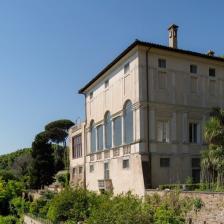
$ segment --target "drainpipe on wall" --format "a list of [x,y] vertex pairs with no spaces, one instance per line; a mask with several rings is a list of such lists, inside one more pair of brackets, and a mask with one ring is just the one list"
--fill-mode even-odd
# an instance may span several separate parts
[[85,191],[87,189],[86,184],[86,162],[87,146],[87,141],[86,126],[87,118],[86,99],[86,94],[84,95],[85,97],[85,117],[84,132],[84,167],[83,165],[84,173],[84,183],[83,183]]
[[152,168],[151,161],[150,144],[150,126],[149,121],[150,117],[149,104],[150,99],[149,92],[149,67],[148,56],[149,52],[151,49],[152,48],[148,48],[146,51],[146,84],[147,100],[147,135],[148,133],[147,139],[148,151],[149,167],[149,184],[151,188],[152,184],[152,179],[151,181],[152,175]]

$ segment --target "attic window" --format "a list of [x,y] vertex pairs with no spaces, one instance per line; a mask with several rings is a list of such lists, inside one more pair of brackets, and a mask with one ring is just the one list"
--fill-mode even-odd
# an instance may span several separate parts
[[209,68],[209,76],[211,77],[215,77],[216,75],[216,70],[213,68]]
[[197,65],[195,65],[191,64],[190,67],[190,73],[195,74],[197,74]]
[[129,62],[125,64],[124,67],[124,74],[125,74],[130,70],[130,66]]
[[166,68],[166,60],[164,59],[158,59],[158,67],[161,68]]

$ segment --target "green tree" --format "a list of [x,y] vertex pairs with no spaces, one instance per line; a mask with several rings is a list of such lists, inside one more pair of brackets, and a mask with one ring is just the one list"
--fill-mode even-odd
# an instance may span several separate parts
[[[67,150],[66,143],[68,135],[68,132],[69,128],[73,126],[74,124],[72,121],[64,119],[60,119],[62,120],[58,120],[48,123],[45,127],[45,131],[49,133],[49,137],[52,142],[57,144],[57,146],[61,143],[62,143],[64,154],[64,160],[65,168],[68,169],[69,165],[68,155]],[[57,147],[57,150],[60,150],[60,147]]]
[[48,185],[52,183],[53,182],[53,178],[55,171],[54,167],[54,163],[53,150],[50,143],[47,142],[49,142],[49,138],[48,133],[44,132],[42,132],[36,136],[35,140],[32,145],[32,156],[33,160],[30,173],[30,180],[31,188],[37,189],[42,188],[46,185]]
[[204,136],[206,143],[207,141],[208,146],[207,150],[203,151],[202,154],[202,159],[201,163],[202,171],[202,181],[206,183],[210,187],[211,187],[215,184],[218,188],[224,184],[224,110],[223,110],[219,108],[214,108],[210,114],[211,117],[204,127]]

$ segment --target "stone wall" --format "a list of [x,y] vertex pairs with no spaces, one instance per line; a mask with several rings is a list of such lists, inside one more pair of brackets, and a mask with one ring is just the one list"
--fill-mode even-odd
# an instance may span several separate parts
[[26,224],[51,224],[51,222],[42,220],[40,219],[34,218],[28,215],[24,215],[24,218],[23,223]]
[[[184,197],[199,198],[201,199],[203,203],[203,207],[198,212],[194,211],[189,212],[187,215],[186,219],[186,223],[191,224],[224,224],[224,193],[198,192],[193,192],[187,191],[185,192],[181,192],[179,196]],[[150,190],[146,192],[146,193],[150,195],[156,193],[160,195],[164,195],[167,191],[158,191]]]

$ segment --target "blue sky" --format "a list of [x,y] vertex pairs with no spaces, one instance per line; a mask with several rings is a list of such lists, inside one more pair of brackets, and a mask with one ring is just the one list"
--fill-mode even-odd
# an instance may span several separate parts
[[167,1],[162,0],[57,0],[0,0],[0,114],[0,155],[21,148],[30,146],[36,134],[42,130],[45,124],[56,119],[65,118],[75,120],[79,117],[84,118],[84,98],[76,92],[126,47],[136,39],[167,45],[167,27],[174,22],[179,26],[179,48],[202,52],[212,49],[219,55],[224,54],[224,29],[223,18],[224,0],[171,0]]

